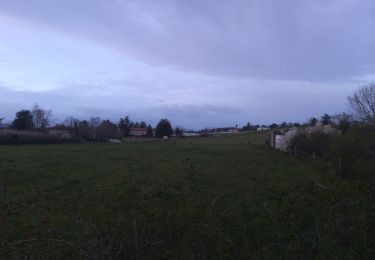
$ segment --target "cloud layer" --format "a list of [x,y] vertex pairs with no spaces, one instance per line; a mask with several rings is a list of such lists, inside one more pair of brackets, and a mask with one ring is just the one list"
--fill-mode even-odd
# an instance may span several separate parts
[[39,0],[32,1],[12,0],[5,0],[0,3],[1,12],[27,20],[41,26],[57,29],[78,36],[87,37],[110,45],[137,59],[154,64],[167,64],[190,70],[221,75],[248,77],[297,80],[324,80],[356,76],[374,71],[375,62],[372,58],[375,54],[375,35],[373,31],[375,27],[375,2],[371,0],[301,0],[271,1],[250,0],[230,1],[172,1],[85,0],[78,1],[72,0],[61,1]]
[[190,127],[240,123],[248,121],[264,121],[301,120],[318,113],[339,111],[345,108],[345,98],[357,85],[375,76],[375,2],[371,0],[291,0],[279,1],[247,0],[229,1],[125,0],[68,0],[62,1],[40,0],[2,0],[0,4],[0,37],[5,40],[0,43],[0,62],[1,102],[11,104],[6,95],[14,97],[13,103],[21,105],[32,102],[54,104],[66,114],[110,110],[107,114],[134,112],[140,116],[154,119],[159,116],[169,116]]

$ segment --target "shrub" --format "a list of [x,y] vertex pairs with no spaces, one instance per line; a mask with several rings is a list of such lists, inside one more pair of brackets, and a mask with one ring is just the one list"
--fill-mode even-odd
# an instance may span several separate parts
[[367,169],[371,167],[369,165],[374,165],[375,159],[375,130],[372,128],[357,125],[350,128],[350,129],[345,135],[337,136],[334,141],[333,145],[331,147],[329,156],[331,161],[337,161],[340,157],[342,175],[346,176],[353,175],[359,175],[359,174],[367,176],[366,172],[371,172]]
[[75,143],[80,142],[79,138],[66,137],[50,135],[46,133],[33,132],[27,131],[4,130],[0,131],[0,144],[42,144],[65,143]]
[[291,138],[288,145],[290,150],[292,151],[296,149],[297,152],[302,152],[302,153],[311,155],[314,153],[318,156],[322,157],[326,156],[334,140],[335,134],[331,133],[325,133],[324,131],[320,130],[309,132],[306,130],[299,130],[295,136]]
[[345,134],[336,134],[332,132],[325,132],[318,129],[313,131],[305,130],[301,130],[289,141],[289,148],[292,152],[296,150],[299,154],[312,155],[313,153],[328,162],[336,168],[339,175],[343,177],[348,176],[355,176],[364,178],[374,184],[375,178],[374,172],[375,166],[375,129],[367,125],[367,126],[356,124],[358,125],[352,125]]

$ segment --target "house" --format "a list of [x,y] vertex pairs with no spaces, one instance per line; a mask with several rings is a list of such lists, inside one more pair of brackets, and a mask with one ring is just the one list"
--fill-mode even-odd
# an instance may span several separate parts
[[312,126],[300,129],[296,127],[288,128],[287,129],[271,131],[269,135],[270,138],[269,141],[270,146],[282,151],[287,152],[290,140],[299,132],[297,131],[304,131],[309,134],[311,134],[318,131],[328,134],[332,134],[337,133],[336,129],[329,125],[315,125],[317,126]]
[[186,137],[191,137],[200,136],[200,134],[199,133],[191,132],[185,132],[184,135]]
[[71,138],[73,136],[72,131],[68,130],[61,129],[57,129],[51,128],[51,130],[50,128],[48,132],[49,134],[50,135],[55,136],[63,138]]
[[289,142],[297,133],[298,129],[294,127],[292,128],[290,128],[282,130],[272,131],[269,136],[270,136],[269,144],[276,149],[280,150],[285,152],[288,151],[288,146]]
[[257,131],[266,131],[270,130],[270,128],[265,126],[260,126],[262,127],[257,127]]
[[130,135],[133,136],[143,136],[147,135],[147,128],[130,128]]
[[240,132],[238,128],[232,128],[227,131],[230,133],[239,133]]

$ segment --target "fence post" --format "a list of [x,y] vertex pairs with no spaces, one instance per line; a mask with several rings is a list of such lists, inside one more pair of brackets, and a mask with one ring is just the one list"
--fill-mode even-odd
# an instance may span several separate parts
[[313,162],[315,162],[316,158],[316,154],[314,150],[312,157],[313,155]]

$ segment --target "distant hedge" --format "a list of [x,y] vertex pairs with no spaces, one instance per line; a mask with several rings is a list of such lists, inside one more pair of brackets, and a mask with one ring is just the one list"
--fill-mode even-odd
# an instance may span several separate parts
[[0,144],[45,144],[68,143],[76,143],[80,142],[80,138],[71,137],[67,137],[51,135],[47,133],[25,131],[5,130],[0,130]]

